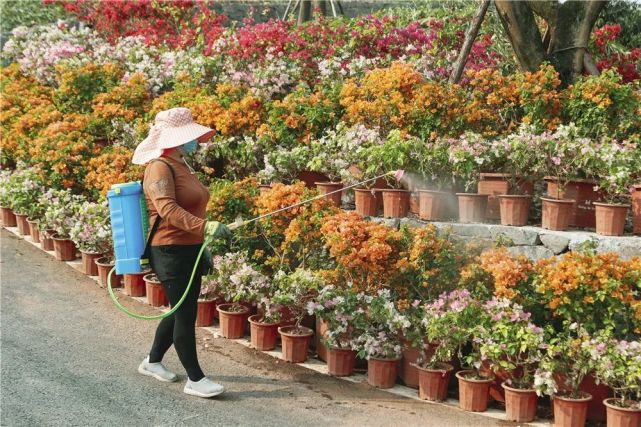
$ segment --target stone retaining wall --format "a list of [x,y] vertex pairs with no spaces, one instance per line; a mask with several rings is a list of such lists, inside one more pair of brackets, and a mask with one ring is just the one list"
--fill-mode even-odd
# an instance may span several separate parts
[[[493,224],[467,224],[448,222],[430,222],[441,232],[449,231],[456,237],[467,242],[473,242],[485,247],[489,247],[497,243],[507,246],[509,251],[515,254],[524,255],[531,259],[536,260],[550,257],[574,250],[586,245],[593,245],[597,253],[616,252],[625,260],[635,256],[641,256],[641,237],[631,235],[618,237],[603,236],[587,231],[553,231],[534,226],[516,227]],[[393,219],[369,218],[373,221],[385,223],[390,226],[397,228],[402,225],[410,227],[424,227],[430,223],[413,218]]]

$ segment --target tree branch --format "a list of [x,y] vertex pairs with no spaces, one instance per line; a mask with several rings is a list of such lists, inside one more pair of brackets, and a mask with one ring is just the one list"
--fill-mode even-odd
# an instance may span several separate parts
[[449,79],[449,83],[456,83],[460,80],[472,46],[482,23],[489,6],[491,0],[483,0],[465,35],[465,39],[460,51]]
[[524,71],[536,71],[546,58],[543,42],[532,11],[526,2],[506,0],[495,0],[495,6],[498,12],[505,30],[511,43],[520,66]]

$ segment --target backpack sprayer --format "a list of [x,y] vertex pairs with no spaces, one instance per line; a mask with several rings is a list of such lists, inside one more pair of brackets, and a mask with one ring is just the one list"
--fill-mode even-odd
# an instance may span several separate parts
[[[107,195],[110,213],[115,260],[115,267],[108,273],[107,286],[110,297],[118,308],[131,317],[144,320],[156,320],[171,316],[183,303],[187,296],[198,268],[202,254],[207,246],[212,241],[212,236],[206,236],[198,254],[187,286],[184,293],[178,302],[167,312],[158,315],[146,316],[134,313],[125,308],[119,301],[112,288],[111,279],[112,274],[132,274],[141,273],[149,267],[149,260],[145,257],[146,239],[148,235],[149,225],[147,207],[141,182],[136,181],[112,186]],[[388,176],[393,175],[398,182],[404,175],[404,170],[396,170],[359,182],[329,193],[320,195],[247,220],[240,219],[228,225],[229,230],[233,230],[290,209],[307,204],[333,194]]]

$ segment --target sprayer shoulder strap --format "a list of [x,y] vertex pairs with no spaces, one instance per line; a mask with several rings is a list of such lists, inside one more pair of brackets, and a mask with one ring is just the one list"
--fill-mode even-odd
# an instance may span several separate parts
[[[158,212],[155,219],[150,232],[147,238],[143,255],[142,254],[141,260],[148,260],[149,256],[149,248],[162,219]],[[175,184],[176,175],[174,170],[170,163],[162,159],[158,158],[150,161],[150,163],[155,161],[159,161],[167,165],[171,173]],[[143,185],[144,179],[144,175],[141,181],[141,186]]]

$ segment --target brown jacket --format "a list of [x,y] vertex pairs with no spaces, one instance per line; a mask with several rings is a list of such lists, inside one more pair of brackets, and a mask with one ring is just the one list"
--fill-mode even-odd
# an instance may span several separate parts
[[175,183],[170,168],[161,161],[152,161],[146,166],[143,183],[143,187],[148,207],[150,230],[159,214],[162,219],[151,243],[154,246],[174,244],[179,245],[189,245],[202,243],[204,239],[204,231],[206,223],[206,208],[209,198],[209,190],[201,184],[196,175],[191,173],[180,153],[176,152],[161,158],[172,166],[175,174]]

